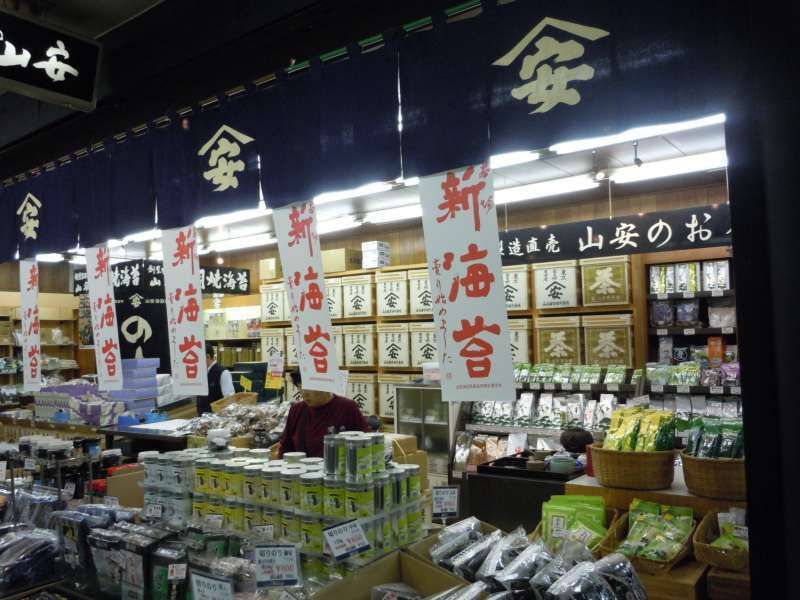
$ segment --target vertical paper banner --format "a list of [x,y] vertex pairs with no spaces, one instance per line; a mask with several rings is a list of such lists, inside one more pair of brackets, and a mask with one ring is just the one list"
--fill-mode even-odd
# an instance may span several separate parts
[[21,260],[20,264],[19,277],[20,275],[22,340],[23,380],[23,392],[35,392],[41,390],[41,373],[42,361],[40,337],[39,296],[39,275],[38,266],[35,261]]
[[164,282],[173,384],[173,392],[177,395],[182,394],[204,396],[208,394],[208,385],[202,305],[202,284],[198,250],[197,232],[194,225],[165,231],[162,235],[163,266]]
[[109,249],[105,246],[96,246],[87,250],[86,257],[88,291],[98,379],[98,387],[102,391],[123,389],[123,384],[117,315]]
[[310,202],[274,210],[273,215],[290,308],[289,318],[292,324],[298,361],[304,388],[341,394],[338,360],[332,334],[330,314],[328,308],[314,204]]
[[433,314],[437,330],[438,352],[442,376],[443,397],[445,401],[471,401],[492,400],[512,402],[516,397],[501,265],[498,246],[499,235],[493,195],[492,174],[487,163],[422,178],[420,184],[424,234],[433,299]]

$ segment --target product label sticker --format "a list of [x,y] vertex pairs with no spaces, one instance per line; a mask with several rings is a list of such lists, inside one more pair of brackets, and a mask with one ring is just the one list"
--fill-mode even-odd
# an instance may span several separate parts
[[111,507],[118,507],[119,505],[119,501],[118,497],[114,496],[105,496],[104,499],[104,505]]
[[713,297],[722,297],[724,294],[722,289],[714,289],[716,290],[712,290],[711,295]]
[[73,499],[76,487],[75,481],[69,481],[65,483],[65,484],[61,494],[63,500],[69,500]]
[[584,383],[580,384],[580,391],[591,391],[591,384],[582,384]]
[[731,386],[730,389],[730,394],[735,395],[741,395],[741,387],[739,386]]
[[735,525],[733,529],[733,535],[738,538],[745,540],[749,540],[749,531],[747,526]]
[[681,394],[690,394],[690,386],[684,385],[678,385],[676,389],[676,393]]
[[168,564],[168,578],[170,581],[177,580],[182,580],[186,578],[187,570],[187,563]]
[[216,515],[212,514],[205,517],[206,522],[210,527],[217,528],[222,528],[224,520],[224,515]]
[[297,547],[293,545],[266,545],[255,547],[254,554],[257,587],[290,587],[298,584],[300,579],[299,568],[299,557]]
[[683,330],[683,334],[687,336],[695,335],[696,331],[694,328],[687,328]]
[[24,470],[29,471],[33,471],[37,470],[37,464],[35,459],[31,458],[26,458],[24,461]]
[[619,384],[615,383],[610,383],[606,385],[607,389],[607,391],[612,392],[618,392],[619,390]]
[[564,391],[571,391],[575,389],[575,387],[573,383],[562,383],[561,386],[561,390]]
[[687,291],[688,292],[683,292],[683,298],[686,299],[691,299],[695,297],[695,294],[696,293]]
[[733,334],[734,332],[734,328],[732,327],[722,327],[721,329],[721,333],[724,334]]
[[230,580],[216,578],[198,574],[193,572],[191,575],[191,583],[193,600],[233,600],[233,586]]
[[546,391],[551,391],[555,390],[555,386],[554,383],[544,383],[543,385],[543,389]]
[[163,505],[159,504],[148,504],[146,508],[146,516],[154,518],[161,518],[163,511]]
[[457,486],[436,486],[432,488],[432,518],[443,518],[457,516],[459,513],[459,494],[460,488]]
[[661,328],[657,329],[657,335],[660,336],[664,336],[668,335],[668,330],[665,328]]
[[372,548],[359,522],[355,520],[352,520],[341,524],[329,527],[323,530],[323,536],[336,561],[340,561],[351,556],[364,552]]
[[710,394],[716,395],[720,395],[724,393],[724,388],[721,386],[711,386],[710,389]]
[[652,384],[650,388],[651,392],[658,393],[663,393],[664,390],[664,386],[660,384]]
[[265,538],[270,539],[274,539],[274,525],[257,525],[252,527],[252,530],[257,533],[262,534]]
[[668,294],[666,293],[657,293],[656,295],[658,300],[664,300],[668,299]]

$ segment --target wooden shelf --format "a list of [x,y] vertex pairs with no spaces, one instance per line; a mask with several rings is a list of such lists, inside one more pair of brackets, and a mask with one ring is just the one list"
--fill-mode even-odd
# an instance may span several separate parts
[[[622,384],[571,384],[549,383],[517,383],[517,389],[528,391],[578,392],[601,393],[635,393],[638,386],[630,383]],[[684,394],[705,395],[741,395],[741,386],[694,386],[646,384],[643,389],[644,393]]]
[[701,298],[735,297],[735,290],[731,289],[729,290],[719,290],[709,291],[687,292],[661,293],[656,294],[652,293],[647,295],[647,300],[675,300]]
[[689,327],[667,327],[665,328],[650,328],[647,333],[652,336],[672,335],[683,336],[721,335],[736,335],[736,328],[732,327],[731,328]]

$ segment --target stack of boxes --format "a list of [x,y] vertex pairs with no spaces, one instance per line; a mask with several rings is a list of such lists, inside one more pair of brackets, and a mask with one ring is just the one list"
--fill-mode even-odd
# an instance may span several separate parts
[[156,408],[156,400],[159,395],[159,384],[157,376],[157,370],[160,364],[160,358],[144,358],[142,359],[122,359],[123,379],[123,389],[109,392],[109,396],[113,399],[124,402],[126,407],[126,412],[131,412],[139,416]]
[[389,266],[391,261],[390,246],[389,242],[377,241],[362,242],[362,269],[368,269]]

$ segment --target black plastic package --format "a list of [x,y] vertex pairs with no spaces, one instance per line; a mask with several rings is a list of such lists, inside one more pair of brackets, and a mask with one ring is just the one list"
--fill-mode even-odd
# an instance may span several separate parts
[[498,543],[502,537],[502,531],[496,530],[482,539],[470,545],[452,559],[453,572],[457,575],[471,582],[475,581],[477,572],[494,545]]
[[544,600],[554,597],[548,594],[548,589],[561,577],[565,575],[579,562],[585,561],[589,562],[593,561],[593,555],[583,544],[569,540],[565,540],[556,556],[530,579],[530,585],[534,592],[537,599]]
[[648,596],[643,585],[630,561],[623,555],[619,553],[613,553],[597,561],[594,566],[596,571],[606,580],[618,598],[629,600],[647,600]]
[[580,562],[551,585],[546,592],[546,598],[553,598],[559,600],[618,600],[616,594],[603,577],[595,571],[595,565],[590,562]]
[[530,590],[529,580],[553,560],[553,556],[547,549],[541,538],[526,548],[502,571],[495,576],[495,580],[508,590]]

